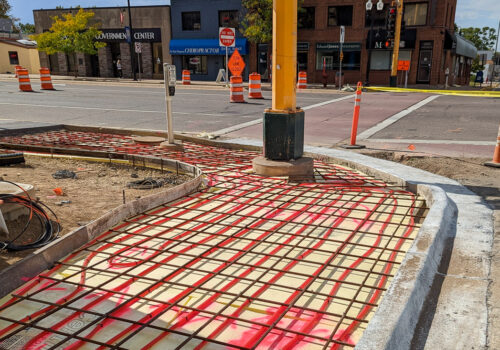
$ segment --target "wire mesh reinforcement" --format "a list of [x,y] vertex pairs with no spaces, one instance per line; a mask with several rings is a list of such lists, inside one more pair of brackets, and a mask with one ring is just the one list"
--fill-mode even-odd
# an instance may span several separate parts
[[252,173],[250,162],[258,154],[185,143],[183,151],[164,150],[153,146],[135,145],[129,136],[63,131],[5,138],[1,142],[56,147],[66,147],[169,158],[191,163],[203,169],[210,185],[205,189],[127,220],[93,240],[23,286],[0,302],[0,347],[7,349],[218,349],[329,349],[352,348],[359,339],[413,241],[426,209],[424,201],[414,194],[351,169],[315,160],[315,180],[307,183],[293,183],[284,178],[263,178]]

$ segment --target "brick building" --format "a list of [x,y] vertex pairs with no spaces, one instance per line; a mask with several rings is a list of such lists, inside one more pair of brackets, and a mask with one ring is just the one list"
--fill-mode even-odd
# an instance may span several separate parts
[[[96,40],[106,42],[106,47],[99,49],[97,55],[86,55],[78,52],[76,56],[59,53],[48,56],[40,51],[40,64],[49,68],[54,75],[72,75],[76,70],[80,76],[111,77],[118,77],[117,63],[118,59],[121,61],[123,78],[132,78],[132,61],[125,27],[129,27],[129,20],[127,6],[122,7],[99,7],[87,9],[96,13],[91,21],[100,23],[100,29],[103,33]],[[134,41],[140,44],[139,57],[134,53],[136,74],[140,70],[142,78],[149,79],[154,78],[163,79],[163,62],[172,62],[168,49],[171,36],[170,15],[170,6],[131,6],[131,12]],[[49,30],[52,24],[52,17],[61,15],[65,13],[76,13],[78,9],[67,9],[33,10],[36,34]]]
[[[386,36],[386,19],[390,0],[383,0],[384,9],[378,12],[376,4],[378,0],[373,0],[373,10],[366,12],[366,0],[304,0],[303,8],[298,17],[298,43],[297,47],[298,69],[308,71],[308,83],[321,83],[323,79],[322,75],[323,63],[325,66],[329,84],[335,83],[335,74],[339,71],[340,37],[340,25],[346,27],[342,67],[345,82],[353,84],[359,81],[387,85],[389,81],[392,56],[392,49],[385,48]],[[402,37],[400,60],[411,60],[408,84],[445,85],[445,71],[449,70],[449,84],[464,84],[468,83],[472,59],[477,55],[474,46],[469,42],[454,33],[454,23],[456,7],[456,0],[405,0],[404,17],[406,29]],[[269,48],[266,44],[253,47],[255,59],[251,64],[251,69],[265,74],[268,64],[266,54]],[[400,83],[404,80],[401,71],[398,76]]]

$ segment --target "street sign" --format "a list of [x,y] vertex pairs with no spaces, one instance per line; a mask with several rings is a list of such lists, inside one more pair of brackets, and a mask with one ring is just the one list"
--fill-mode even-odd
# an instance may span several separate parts
[[399,60],[398,63],[398,68],[396,68],[400,71],[408,71],[410,68],[410,61],[408,60]]
[[340,29],[340,43],[344,43],[345,39],[345,26],[341,26]]
[[235,47],[235,28],[230,28],[223,27],[219,28],[219,44],[220,46],[231,47]]
[[245,65],[244,61],[239,52],[236,48],[235,50],[228,62],[228,67],[231,72],[234,76],[241,76],[242,72],[244,71]]
[[135,53],[139,54],[142,53],[142,43],[140,42],[136,42],[134,43],[135,45]]

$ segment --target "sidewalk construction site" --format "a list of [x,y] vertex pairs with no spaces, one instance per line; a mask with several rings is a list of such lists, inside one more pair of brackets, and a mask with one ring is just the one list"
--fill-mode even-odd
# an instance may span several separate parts
[[[110,348],[206,349],[217,348],[246,349],[267,348],[321,349],[357,347],[363,349],[394,348],[410,342],[443,253],[444,246],[456,224],[456,209],[442,190],[430,185],[413,185],[392,169],[393,174],[352,160],[315,153],[314,178],[304,181],[280,177],[261,177],[253,173],[250,160],[260,154],[255,147],[211,142],[180,137],[183,148],[166,149],[133,141],[140,133],[117,129],[68,127],[34,133],[21,129],[17,136],[2,136],[1,147],[33,154],[63,154],[122,161],[192,174],[193,180],[157,195],[123,205],[95,221],[54,241],[1,273],[0,340],[3,349]],[[468,219],[465,229],[476,221]],[[153,133],[145,136],[164,136]]]

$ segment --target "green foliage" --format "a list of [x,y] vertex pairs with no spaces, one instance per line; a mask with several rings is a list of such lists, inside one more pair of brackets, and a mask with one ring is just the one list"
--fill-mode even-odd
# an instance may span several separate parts
[[10,18],[9,13],[11,9],[11,5],[9,4],[8,0],[0,0],[0,18]]
[[478,50],[490,50],[494,49],[495,42],[497,37],[496,34],[496,29],[488,27],[479,28],[471,27],[467,28],[459,28],[458,33],[465,38],[470,41],[475,45]]
[[24,34],[34,34],[35,32],[35,25],[30,23],[20,23],[16,26],[18,26],[20,32]]
[[[245,16],[242,22],[242,27],[240,30],[250,42],[257,43],[268,43],[272,41],[273,19],[273,0],[242,0],[242,5],[245,10]],[[301,11],[301,6],[304,0],[298,0],[299,11]]]
[[46,53],[50,55],[59,52],[70,54],[78,52],[88,54],[96,54],[98,48],[106,46],[105,43],[95,41],[95,37],[102,33],[98,30],[97,25],[89,25],[89,21],[95,14],[91,11],[85,11],[81,8],[77,14],[63,14],[61,19],[57,16],[53,17],[53,23],[49,31],[44,33],[30,36],[31,39],[37,41],[38,46],[38,50]]
[[471,72],[476,72],[484,70],[484,66],[480,63],[479,56],[477,56],[473,61],[471,67]]

